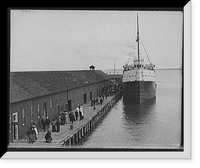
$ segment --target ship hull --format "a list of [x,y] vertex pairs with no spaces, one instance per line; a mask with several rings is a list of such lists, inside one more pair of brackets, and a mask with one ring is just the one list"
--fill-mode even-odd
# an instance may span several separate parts
[[138,104],[140,104],[152,99],[156,97],[156,85],[155,81],[131,81],[129,82],[124,82],[123,85],[123,98],[126,99],[130,99],[134,102]]

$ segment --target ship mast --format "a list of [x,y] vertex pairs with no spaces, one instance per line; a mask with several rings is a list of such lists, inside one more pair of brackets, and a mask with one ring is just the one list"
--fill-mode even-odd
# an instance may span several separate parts
[[137,15],[137,40],[136,41],[138,45],[138,62],[140,65],[140,60],[139,47],[139,25],[138,16],[138,12]]

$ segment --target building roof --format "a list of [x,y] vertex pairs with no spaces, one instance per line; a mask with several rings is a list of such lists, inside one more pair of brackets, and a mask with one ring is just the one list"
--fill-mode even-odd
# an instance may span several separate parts
[[95,70],[96,72],[97,73],[103,77],[104,78],[108,80],[110,79],[110,76],[103,72],[104,71],[99,70]]
[[106,74],[99,70],[98,71],[94,70],[79,70],[75,71],[39,71],[17,72],[11,72],[10,75],[10,103],[12,103],[32,98],[42,96],[59,92],[71,89],[98,82],[107,80],[109,79]]

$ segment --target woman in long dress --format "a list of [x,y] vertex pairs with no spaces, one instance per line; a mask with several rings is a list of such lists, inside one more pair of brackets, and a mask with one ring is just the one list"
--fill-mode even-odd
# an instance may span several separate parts
[[78,120],[79,110],[79,108],[77,106],[75,113],[76,120]]
[[84,117],[83,106],[80,107],[80,111],[81,117],[80,115],[80,120],[84,119]]
[[34,143],[37,139],[37,136],[38,132],[36,126],[34,125],[33,124],[32,129],[33,141]]
[[56,122],[54,118],[52,121],[52,132],[56,132]]

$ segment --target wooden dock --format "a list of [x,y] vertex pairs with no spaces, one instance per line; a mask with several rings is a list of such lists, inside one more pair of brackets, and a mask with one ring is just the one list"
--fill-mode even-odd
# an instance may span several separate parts
[[27,140],[21,140],[17,142],[11,143],[8,146],[8,150],[26,149],[33,148],[61,148],[64,146],[69,146],[69,147],[77,145],[81,141],[91,132],[106,115],[117,101],[121,98],[122,94],[122,91],[119,91],[116,95],[110,96],[105,100],[104,98],[104,101],[102,105],[97,105],[96,104],[95,109],[92,107],[90,102],[86,104],[83,105],[84,109],[84,120],[77,120],[73,125],[73,129],[70,128],[71,123],[70,125],[69,120],[66,125],[61,125],[60,132],[52,132],[52,136],[53,140],[52,143],[46,143],[44,137],[46,133],[42,130],[39,130],[39,134],[37,136],[38,140],[32,144],[33,143],[28,143]]
[[60,145],[67,145],[72,146],[70,145],[75,145],[89,133],[93,128],[95,126],[101,121],[110,110],[117,101],[118,101],[122,94],[120,90],[110,101],[109,101],[104,105],[95,113],[88,118],[77,128],[72,132],[62,139],[63,140],[58,143]]

